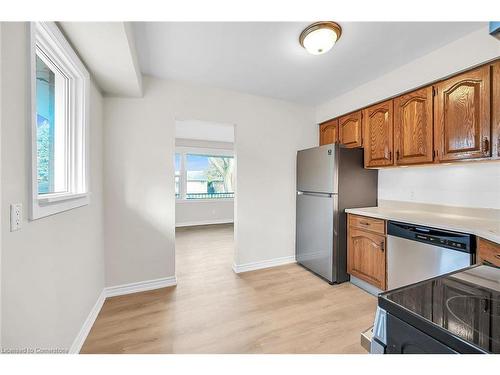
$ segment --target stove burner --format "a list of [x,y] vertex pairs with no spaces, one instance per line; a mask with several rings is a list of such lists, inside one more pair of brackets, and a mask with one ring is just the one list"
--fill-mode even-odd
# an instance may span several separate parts
[[[460,295],[462,296],[454,296],[447,299],[445,304],[447,309],[454,318],[467,327],[471,328],[475,332],[481,334],[485,334],[475,327],[466,322],[465,320],[457,315],[459,313],[453,309],[453,305],[457,303],[461,306],[465,306],[467,303],[467,301],[474,300],[478,300],[480,305],[479,306],[483,313],[488,313],[492,319],[499,319],[500,324],[500,309],[495,309],[494,306],[500,306],[500,299],[494,299],[482,296]],[[493,342],[500,343],[500,337],[491,337],[491,335],[488,335]],[[465,313],[465,309],[462,309],[461,313]],[[460,300],[465,300],[461,303]]]

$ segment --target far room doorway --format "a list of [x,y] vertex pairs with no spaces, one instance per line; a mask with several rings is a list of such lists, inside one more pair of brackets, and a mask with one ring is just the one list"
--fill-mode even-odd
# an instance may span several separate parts
[[194,282],[201,276],[206,274],[207,270],[214,270],[214,275],[231,274],[234,260],[234,219],[236,191],[236,176],[235,133],[235,125],[195,120],[176,120],[175,152],[174,156],[175,170],[175,195],[176,249],[176,274],[179,284]]

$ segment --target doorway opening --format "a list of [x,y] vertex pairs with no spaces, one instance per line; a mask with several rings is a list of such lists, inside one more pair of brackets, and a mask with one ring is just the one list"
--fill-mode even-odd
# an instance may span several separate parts
[[234,229],[236,189],[235,125],[195,120],[176,120],[176,130],[174,159],[175,169],[175,219],[176,229],[175,240],[176,276],[179,284],[186,284],[202,282],[208,277],[221,277],[226,274],[228,278],[233,277],[232,266],[234,262]]

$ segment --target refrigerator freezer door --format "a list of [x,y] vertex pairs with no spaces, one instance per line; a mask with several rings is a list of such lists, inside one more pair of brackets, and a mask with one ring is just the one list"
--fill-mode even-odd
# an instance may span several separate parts
[[336,175],[337,174],[335,160],[338,145],[331,144],[314,148],[298,151],[297,156],[297,190],[305,192],[337,193]]
[[334,225],[334,219],[336,211],[337,195],[297,193],[297,205],[296,252],[296,258],[297,262],[331,282],[334,282],[333,267]]

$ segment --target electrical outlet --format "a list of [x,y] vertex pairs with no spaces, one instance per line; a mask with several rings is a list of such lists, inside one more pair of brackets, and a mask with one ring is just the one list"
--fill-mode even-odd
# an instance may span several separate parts
[[15,204],[11,204],[10,209],[10,214],[11,232],[16,231],[21,229],[22,221],[22,205],[21,203],[17,203]]

